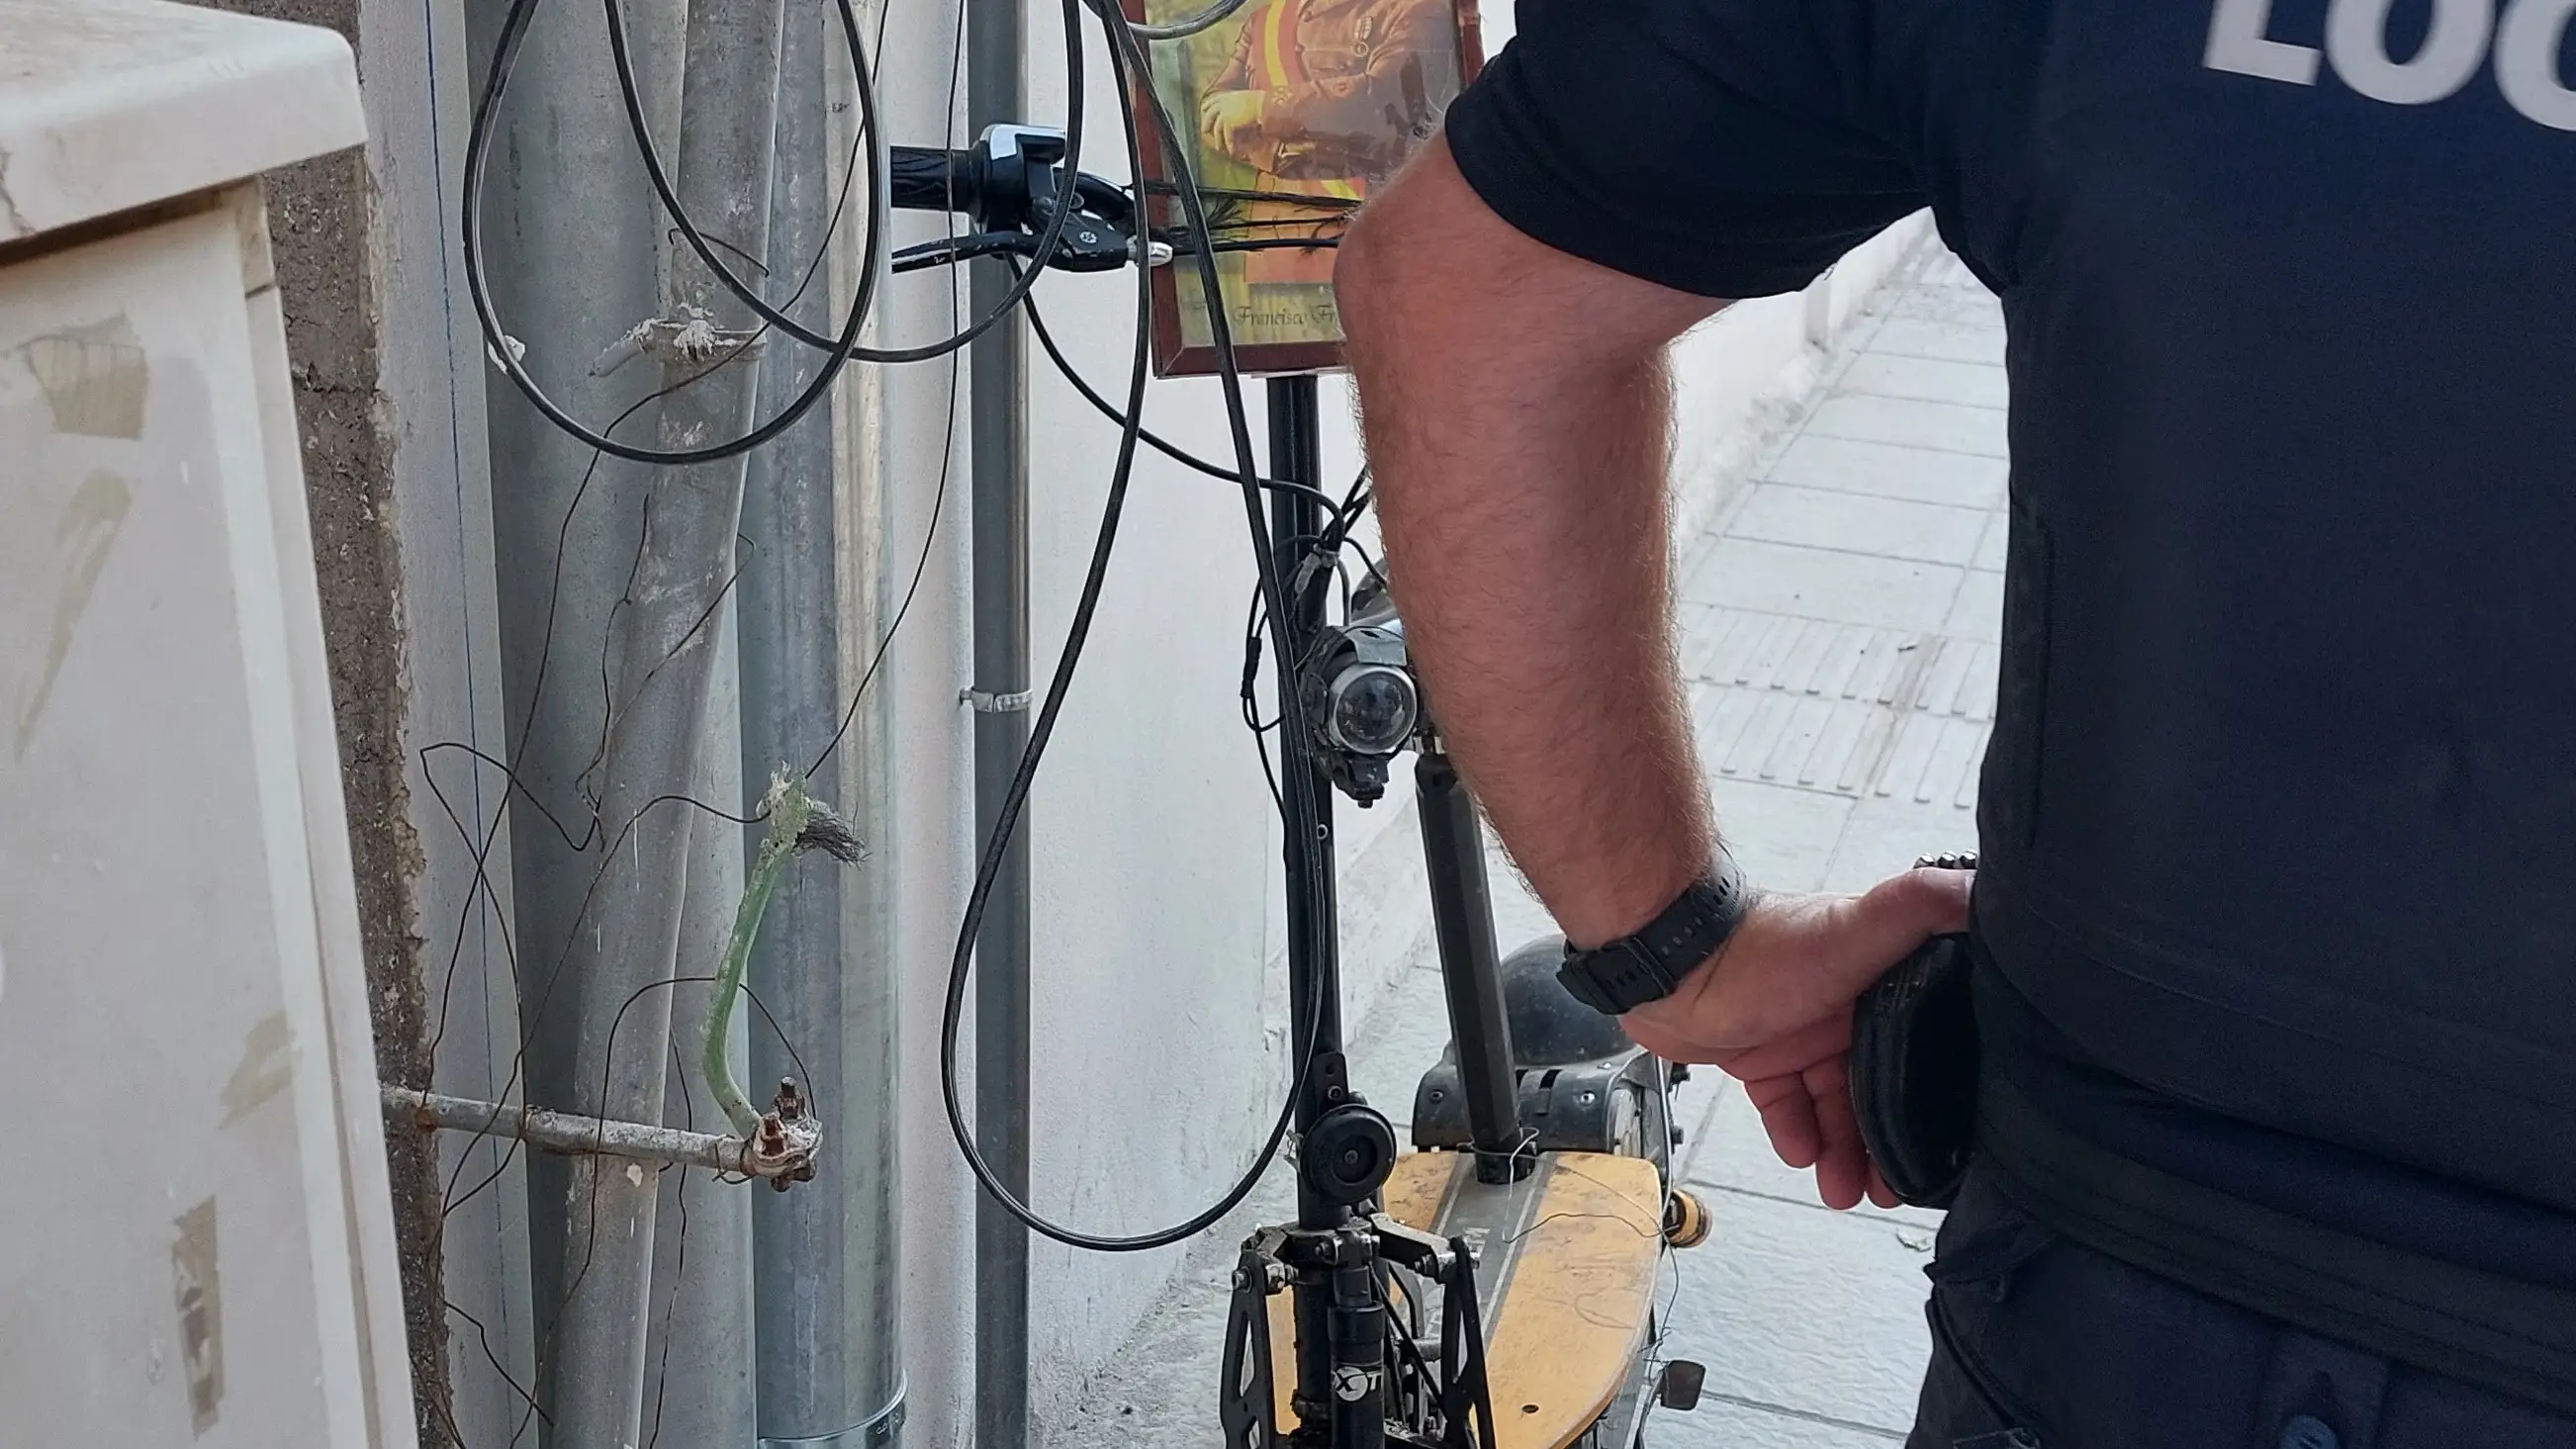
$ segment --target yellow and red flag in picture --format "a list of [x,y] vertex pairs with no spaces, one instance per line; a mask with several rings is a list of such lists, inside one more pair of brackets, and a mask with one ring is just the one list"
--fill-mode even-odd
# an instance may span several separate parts
[[[1292,95],[1311,81],[1298,41],[1306,0],[1265,0],[1246,27],[1253,45],[1248,70],[1270,96]],[[1244,274],[1250,284],[1329,284],[1332,279],[1333,252],[1281,248],[1247,253]],[[1250,203],[1245,218],[1257,224],[1247,230],[1252,237],[1285,239],[1299,236],[1338,237],[1344,217],[1294,203]],[[1358,178],[1302,177],[1266,174],[1261,189],[1296,195],[1337,198],[1355,202],[1364,196],[1364,183]]]

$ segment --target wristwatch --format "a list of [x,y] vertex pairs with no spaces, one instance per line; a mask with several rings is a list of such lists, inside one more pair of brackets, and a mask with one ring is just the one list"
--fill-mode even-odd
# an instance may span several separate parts
[[1671,995],[1689,972],[1712,956],[1729,939],[1748,912],[1753,898],[1732,861],[1722,861],[1719,867],[1688,886],[1650,922],[1634,934],[1585,951],[1568,944],[1557,978],[1573,997],[1600,1012],[1617,1015]]

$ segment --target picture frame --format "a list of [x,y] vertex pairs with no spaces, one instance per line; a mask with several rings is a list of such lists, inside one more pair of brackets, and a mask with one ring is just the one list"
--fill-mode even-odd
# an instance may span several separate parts
[[[1146,41],[1147,74],[1130,76],[1140,125],[1149,128],[1143,152],[1143,214],[1159,234],[1187,230],[1167,152],[1153,131],[1159,95],[1197,176],[1219,246],[1218,265],[1237,364],[1245,376],[1317,373],[1344,366],[1338,318],[1331,292],[1332,249],[1292,243],[1337,234],[1359,202],[1435,134],[1448,106],[1482,68],[1479,0],[1245,0],[1235,12],[1186,39]],[[1153,366],[1159,377],[1210,375],[1219,370],[1195,255],[1186,249],[1152,270]],[[1204,13],[1212,0],[1122,0],[1122,11],[1133,24],[1170,24]]]

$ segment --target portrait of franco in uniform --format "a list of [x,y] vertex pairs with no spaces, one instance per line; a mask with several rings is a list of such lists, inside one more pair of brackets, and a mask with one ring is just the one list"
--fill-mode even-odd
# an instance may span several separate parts
[[[1230,58],[1201,93],[1197,122],[1204,145],[1259,174],[1254,189],[1356,202],[1391,176],[1434,131],[1461,86],[1456,16],[1447,0],[1253,0],[1242,13]],[[1248,254],[1245,280],[1253,284],[1329,283],[1332,252],[1277,249]],[[1265,236],[1336,235],[1343,222],[1311,205],[1285,204],[1251,206],[1248,217],[1272,224]]]

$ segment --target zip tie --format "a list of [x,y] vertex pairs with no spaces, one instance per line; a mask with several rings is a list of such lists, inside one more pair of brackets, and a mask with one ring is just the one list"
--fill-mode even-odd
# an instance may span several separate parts
[[999,694],[969,687],[960,693],[960,701],[974,711],[980,713],[1000,713],[1021,712],[1028,709],[1035,697],[1032,689]]

